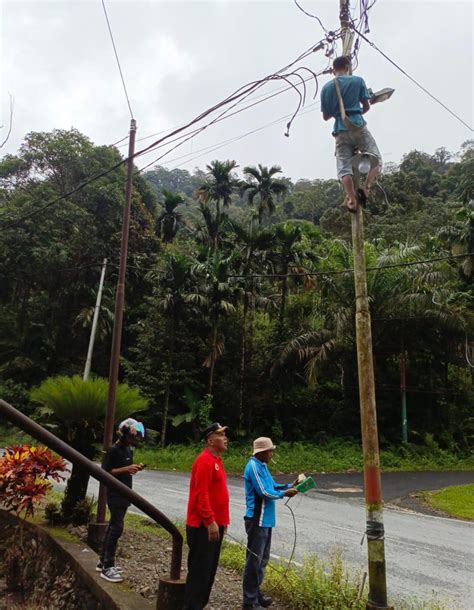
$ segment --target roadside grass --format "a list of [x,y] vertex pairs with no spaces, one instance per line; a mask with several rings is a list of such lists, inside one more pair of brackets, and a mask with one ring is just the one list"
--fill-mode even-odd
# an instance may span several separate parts
[[[366,608],[367,586],[362,570],[352,572],[344,562],[342,553],[336,548],[325,562],[313,554],[304,558],[301,565],[288,565],[284,562],[270,561],[265,574],[265,591],[269,594],[277,597],[294,610],[362,610]],[[143,515],[128,512],[125,518],[125,527],[139,534],[150,534],[169,544],[170,536],[165,530]],[[221,565],[242,574],[245,563],[245,549],[243,545],[224,539],[220,560]],[[394,607],[398,610],[453,610],[451,605],[434,597],[430,599],[421,599],[417,597],[395,599]],[[32,521],[44,525],[44,505],[50,502],[60,502],[64,493],[51,489]],[[50,529],[51,533],[65,539],[77,541],[77,537],[65,528],[58,526]],[[185,535],[184,523],[176,522],[178,529]]]
[[[350,470],[363,471],[363,463],[361,445],[336,438],[323,444],[301,443],[278,443],[272,462],[272,471],[277,474],[305,472],[338,472]],[[466,456],[459,456],[439,448],[431,446],[408,445],[381,449],[381,466],[384,471],[474,470],[474,455]],[[139,447],[135,451],[135,461],[145,463],[147,468],[189,472],[196,455],[203,449],[201,444],[192,444],[188,445],[170,445],[164,448]],[[225,467],[228,474],[241,474],[251,453],[249,444],[231,443],[224,456]]]
[[0,426],[0,448],[4,448],[6,447],[25,444],[32,445],[38,444],[38,442],[30,436],[21,430],[15,427],[7,426]]
[[422,498],[428,505],[445,513],[453,517],[471,520],[474,520],[474,484],[470,485],[452,486],[437,491],[429,492],[423,492],[420,494]]
[[[328,472],[363,471],[362,447],[357,442],[340,439],[333,439],[322,443],[298,442],[285,442],[278,444],[272,462],[272,471],[276,474],[292,474],[302,472]],[[381,466],[384,471],[415,471],[474,470],[474,455],[458,455],[440,448],[432,441],[427,445],[389,446],[382,448],[380,454]],[[189,472],[196,456],[203,448],[203,444],[171,444],[164,448],[145,444],[135,449],[134,456],[135,462],[145,463],[148,469],[166,470],[181,472]],[[224,457],[227,474],[241,474],[251,453],[251,443],[234,442],[232,438]],[[0,427],[0,448],[22,443],[37,444],[38,442],[14,427]]]

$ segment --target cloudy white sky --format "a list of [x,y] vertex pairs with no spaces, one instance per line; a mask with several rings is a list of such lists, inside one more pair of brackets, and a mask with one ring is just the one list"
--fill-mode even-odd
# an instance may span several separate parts
[[[322,37],[318,23],[302,14],[291,0],[234,1],[230,0],[174,2],[107,1],[108,11],[138,127],[137,139],[184,123],[242,85],[278,70]],[[9,93],[15,97],[13,132],[2,152],[15,153],[27,132],[75,127],[98,144],[109,144],[127,135],[130,119],[100,0],[19,1],[3,0],[1,7],[1,123],[8,124]],[[378,0],[370,13],[370,38],[387,54],[472,126],[473,122],[473,2]],[[182,167],[191,170],[215,158],[236,160],[241,166],[258,163],[281,165],[285,174],[294,178],[334,178],[335,170],[330,124],[322,122],[318,100],[296,119],[289,138],[284,137],[285,120],[213,151],[202,151],[267,124],[295,110],[296,97],[291,91],[223,122],[179,148],[159,163],[171,168]],[[386,162],[398,162],[403,154],[415,148],[430,153],[442,145],[453,151],[474,135],[368,46],[362,45],[358,72],[374,90],[390,85],[397,90],[391,100],[373,108],[367,118]],[[299,0],[307,10],[318,14],[329,29],[338,28],[338,0],[314,1]],[[325,67],[326,60],[320,52],[302,64],[316,71]],[[155,152],[138,163],[141,167],[159,155]],[[277,84],[268,84],[267,92],[282,87]],[[137,143],[141,147],[152,140]]]

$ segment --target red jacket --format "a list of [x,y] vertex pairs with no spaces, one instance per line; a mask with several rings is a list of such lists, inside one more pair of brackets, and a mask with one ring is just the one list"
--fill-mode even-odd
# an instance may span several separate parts
[[190,483],[186,525],[198,528],[202,523],[207,527],[213,520],[220,526],[227,526],[229,522],[229,495],[226,482],[226,475],[221,458],[214,456],[206,447],[195,460],[192,467]]

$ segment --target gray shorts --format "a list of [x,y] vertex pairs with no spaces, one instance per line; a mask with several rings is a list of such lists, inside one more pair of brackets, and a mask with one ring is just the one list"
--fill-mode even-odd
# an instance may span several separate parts
[[335,154],[337,161],[337,174],[339,179],[347,175],[353,175],[353,170],[351,160],[354,155],[354,149],[358,148],[360,152],[367,152],[373,154],[378,158],[381,167],[382,161],[380,153],[376,143],[373,137],[366,126],[361,129],[341,132],[335,136]]

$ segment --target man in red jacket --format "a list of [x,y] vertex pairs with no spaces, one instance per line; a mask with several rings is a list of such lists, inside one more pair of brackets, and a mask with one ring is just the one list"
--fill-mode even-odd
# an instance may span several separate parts
[[226,476],[221,457],[228,444],[226,434],[227,426],[222,426],[218,423],[212,423],[203,433],[206,446],[193,463],[190,482],[186,526],[187,542],[189,547],[188,564],[184,610],[202,610],[208,602],[218,564],[223,536],[229,522],[229,495],[226,482]]

